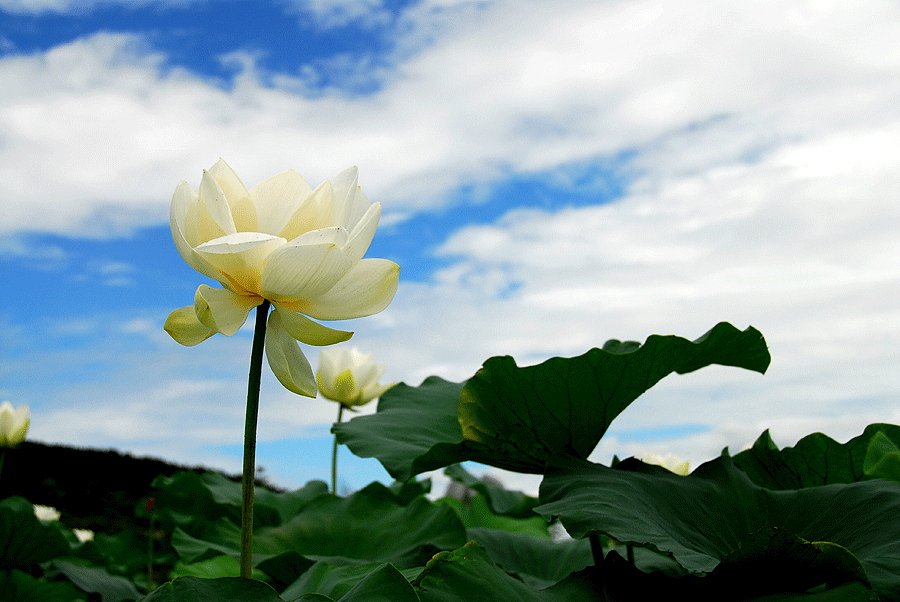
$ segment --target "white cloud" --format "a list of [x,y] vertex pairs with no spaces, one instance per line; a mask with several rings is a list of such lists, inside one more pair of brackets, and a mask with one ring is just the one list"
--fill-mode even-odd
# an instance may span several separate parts
[[325,28],[341,27],[352,23],[356,23],[369,28],[387,24],[392,20],[391,13],[385,8],[382,0],[292,0],[291,4],[304,14],[312,14],[316,19],[319,26]]
[[[783,4],[746,7],[695,2],[669,5],[646,1],[625,3],[558,3],[514,10],[502,1],[479,11],[477,19],[457,15],[450,28],[402,64],[377,94],[348,98],[335,91],[312,99],[291,91],[304,86],[282,75],[275,87],[264,87],[250,62],[229,91],[179,69],[163,69],[164,56],[150,53],[136,37],[103,33],[35,55],[8,56],[0,60],[0,130],[7,141],[0,155],[5,230],[33,229],[96,235],[162,221],[174,181],[198,178],[199,170],[223,155],[248,182],[256,182],[282,169],[296,168],[316,182],[351,164],[359,164],[366,191],[399,209],[431,207],[458,185],[489,181],[522,172],[535,172],[631,149],[639,151],[634,167],[661,175],[705,168],[819,134],[868,135],[889,123],[898,90],[896,36],[900,31],[896,6],[872,1],[863,9],[840,5],[821,15],[797,3],[801,22]],[[413,12],[422,23],[434,17]]]
[[13,235],[0,237],[0,260],[19,262],[32,268],[47,271],[56,271],[67,267],[71,260],[70,253],[57,244],[37,243],[25,236],[13,234]]
[[[452,262],[429,283],[403,283],[391,308],[359,324],[355,343],[389,359],[386,378],[417,384],[430,373],[462,381],[489,355],[513,354],[522,366],[555,355],[576,355],[611,338],[643,339],[653,333],[698,337],[720,319],[763,330],[773,352],[773,364],[766,377],[722,367],[667,379],[623,414],[615,427],[630,431],[675,423],[710,424],[709,431],[643,447],[625,440],[605,439],[598,454],[674,453],[696,464],[728,444],[734,451],[769,426],[782,445],[816,429],[845,440],[873,421],[896,420],[900,331],[900,210],[896,202],[900,173],[900,122],[895,114],[900,91],[900,9],[894,2],[669,3],[635,2],[494,3],[477,7],[478,18],[464,18],[473,3],[457,4],[445,30],[429,28],[433,3],[411,8],[410,49],[377,92],[357,97],[334,90],[304,96],[304,81],[283,75],[267,88],[251,59],[227,90],[181,69],[169,69],[135,37],[103,33],[40,54],[0,58],[0,194],[6,231],[35,230],[97,236],[164,221],[172,189],[180,178],[197,184],[201,170],[223,155],[249,185],[291,167],[315,182],[358,163],[363,188],[388,211],[407,214],[441,205],[458,185],[487,185],[526,173],[555,178],[572,164],[631,155],[622,169],[628,177],[623,198],[601,206],[511,211],[496,222],[462,229],[444,242],[439,252]],[[148,424],[145,406],[133,405],[134,416],[110,432],[141,432]],[[333,420],[329,408],[311,412],[298,427]],[[273,430],[291,400],[276,398],[270,418]],[[148,384],[130,403],[163,395]],[[198,441],[216,432],[200,425]]]
[[116,4],[134,7],[140,7],[155,4],[182,5],[197,1],[198,0],[0,0],[0,10],[15,14],[38,14],[50,12],[61,13],[87,13],[99,6]]

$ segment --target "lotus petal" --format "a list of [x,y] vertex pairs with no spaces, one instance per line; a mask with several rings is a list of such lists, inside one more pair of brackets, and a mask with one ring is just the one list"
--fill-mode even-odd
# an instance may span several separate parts
[[316,381],[309,363],[296,341],[285,329],[279,311],[272,311],[268,318],[265,346],[268,362],[272,371],[283,386],[296,394],[314,398],[317,394]]
[[223,235],[233,234],[237,232],[232,215],[231,208],[224,193],[214,178],[208,171],[204,170],[199,190],[198,218],[200,218],[197,223],[197,235],[200,241],[207,241]]
[[366,258],[358,262],[331,290],[314,300],[281,303],[285,308],[303,313],[315,319],[324,320],[336,320],[358,318],[378,313],[389,305],[397,290],[399,273],[399,266],[392,261],[376,258]]
[[257,218],[257,211],[250,194],[241,180],[225,161],[220,158],[208,171],[218,184],[228,202],[235,227],[238,232],[258,231]]
[[8,448],[15,447],[24,440],[26,434],[30,423],[30,408],[26,405],[22,405],[18,409],[14,408],[9,401],[3,401],[0,405],[0,447]]
[[350,257],[354,264],[362,259],[369,247],[375,234],[379,222],[381,211],[381,203],[375,203],[370,206],[359,222],[357,222],[350,233],[348,244],[344,248],[344,252]]
[[347,341],[352,337],[353,332],[343,331],[332,329],[318,323],[301,314],[282,308],[278,302],[273,304],[279,313],[284,327],[292,338],[309,345],[322,346],[331,345]]
[[352,266],[352,260],[341,250],[347,240],[347,232],[340,228],[328,228],[309,232],[275,250],[269,255],[261,281],[260,293],[267,298],[280,301],[284,300],[288,301],[315,298],[330,290],[349,272]]
[[251,309],[261,304],[265,300],[260,297],[250,297],[238,294],[228,290],[212,288],[207,285],[200,285],[195,294],[195,312],[199,321],[214,331],[229,336],[234,335],[245,322]]
[[353,223],[350,223],[350,219],[353,212],[353,207],[358,189],[358,170],[355,166],[345,170],[335,177],[332,183],[334,191],[335,214],[333,223],[349,230],[353,228]]
[[253,187],[250,192],[257,208],[259,231],[268,234],[278,234],[291,217],[312,194],[312,189],[303,177],[295,171],[289,170],[270,178]]
[[171,312],[166,321],[164,327],[165,331],[169,333],[172,338],[179,343],[186,346],[193,346],[199,344],[217,332],[211,329],[199,321],[196,314],[195,305],[185,306]]
[[[269,254],[287,242],[283,238],[255,232],[242,232],[218,238],[198,246],[195,250],[221,274],[228,277],[239,286],[239,290],[251,294],[259,294],[261,276]],[[221,277],[216,278],[221,281]]]
[[310,231],[335,226],[334,215],[334,201],[331,183],[326,180],[310,194],[308,198],[298,207],[277,233],[287,240],[292,240]]

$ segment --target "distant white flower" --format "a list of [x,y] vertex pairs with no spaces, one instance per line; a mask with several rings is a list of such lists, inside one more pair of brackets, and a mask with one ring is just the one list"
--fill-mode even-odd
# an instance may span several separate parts
[[84,543],[84,542],[93,540],[95,535],[93,531],[86,529],[79,529],[77,528],[72,530],[75,535],[80,542]]
[[0,405],[0,447],[12,448],[20,444],[24,439],[30,423],[30,411],[27,405],[22,405],[16,410],[9,401],[3,401]]
[[337,402],[348,408],[364,405],[379,396],[392,387],[394,383],[382,385],[378,382],[384,372],[385,366],[373,363],[371,354],[363,354],[356,348],[335,347],[321,350],[317,378],[318,389],[324,397]]
[[59,520],[61,513],[56,509],[52,507],[40,505],[34,505],[34,512],[38,520],[50,522]]
[[673,454],[669,453],[664,456],[659,456],[652,453],[647,453],[642,457],[642,461],[648,464],[652,464],[661,466],[674,473],[686,477],[689,473],[689,462],[683,461]]

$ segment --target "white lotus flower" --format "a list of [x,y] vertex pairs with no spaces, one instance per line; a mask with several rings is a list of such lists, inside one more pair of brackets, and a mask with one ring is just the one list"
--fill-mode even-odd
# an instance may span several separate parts
[[371,354],[363,354],[356,348],[335,347],[321,350],[317,378],[318,387],[323,396],[339,403],[348,408],[363,405],[378,397],[395,384],[382,385],[378,382],[385,370],[384,366],[373,363]]
[[15,447],[23,441],[26,435],[30,422],[30,411],[28,405],[22,405],[16,410],[9,401],[3,401],[0,405],[0,447],[10,448]]
[[647,453],[642,458],[643,463],[659,465],[676,474],[686,477],[689,473],[689,461],[683,461],[673,454],[669,453],[664,456],[659,456],[652,453]]
[[197,271],[223,284],[221,289],[203,285],[197,289],[193,305],[174,310],[167,319],[164,329],[182,345],[196,345],[216,333],[232,336],[245,322],[250,310],[268,300],[275,306],[267,322],[266,353],[271,368],[283,385],[295,393],[315,397],[316,385],[312,370],[296,341],[312,345],[329,345],[348,340],[353,333],[328,328],[310,319],[339,320],[368,316],[382,311],[392,300],[398,285],[399,265],[385,259],[363,259],[377,228],[381,209],[380,203],[371,204],[357,184],[357,168],[350,168],[313,190],[294,170],[274,176],[248,190],[232,169],[221,159],[203,174],[199,192],[183,181],[177,186],[171,203],[170,221],[173,238],[182,258]]
[[51,522],[59,520],[61,513],[55,508],[47,506],[34,504],[33,507],[35,515],[41,521]]

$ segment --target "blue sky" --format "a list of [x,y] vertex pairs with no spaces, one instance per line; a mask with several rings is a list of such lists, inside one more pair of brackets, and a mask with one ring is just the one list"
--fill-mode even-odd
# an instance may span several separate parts
[[[783,446],[814,430],[845,441],[873,421],[898,422],[900,339],[900,116],[900,9],[892,2],[729,2],[428,0],[134,1],[0,0],[0,267],[5,290],[0,305],[0,398],[31,406],[33,440],[105,447],[238,471],[249,332],[215,337],[194,348],[181,348],[161,330],[169,311],[190,303],[202,277],[182,262],[170,238],[167,206],[180,179],[198,186],[202,170],[222,156],[249,186],[289,168],[315,184],[357,164],[363,191],[383,206],[382,222],[368,254],[401,264],[401,284],[392,306],[377,316],[334,326],[356,330],[353,343],[387,365],[386,380],[416,384],[431,374],[462,381],[490,355],[511,354],[523,365],[555,355],[577,355],[612,338],[641,340],[654,333],[697,337],[721,320],[762,329],[773,351],[773,365],[766,377],[718,368],[664,381],[623,415],[595,453],[597,458],[671,452],[698,463],[727,446],[738,450],[767,427]],[[332,404],[295,397],[265,376],[258,461],[286,487],[327,476]],[[357,487],[385,475],[375,462],[355,462],[345,450],[346,486]],[[510,485],[534,483],[504,474]],[[305,349],[314,366],[319,350]]]

